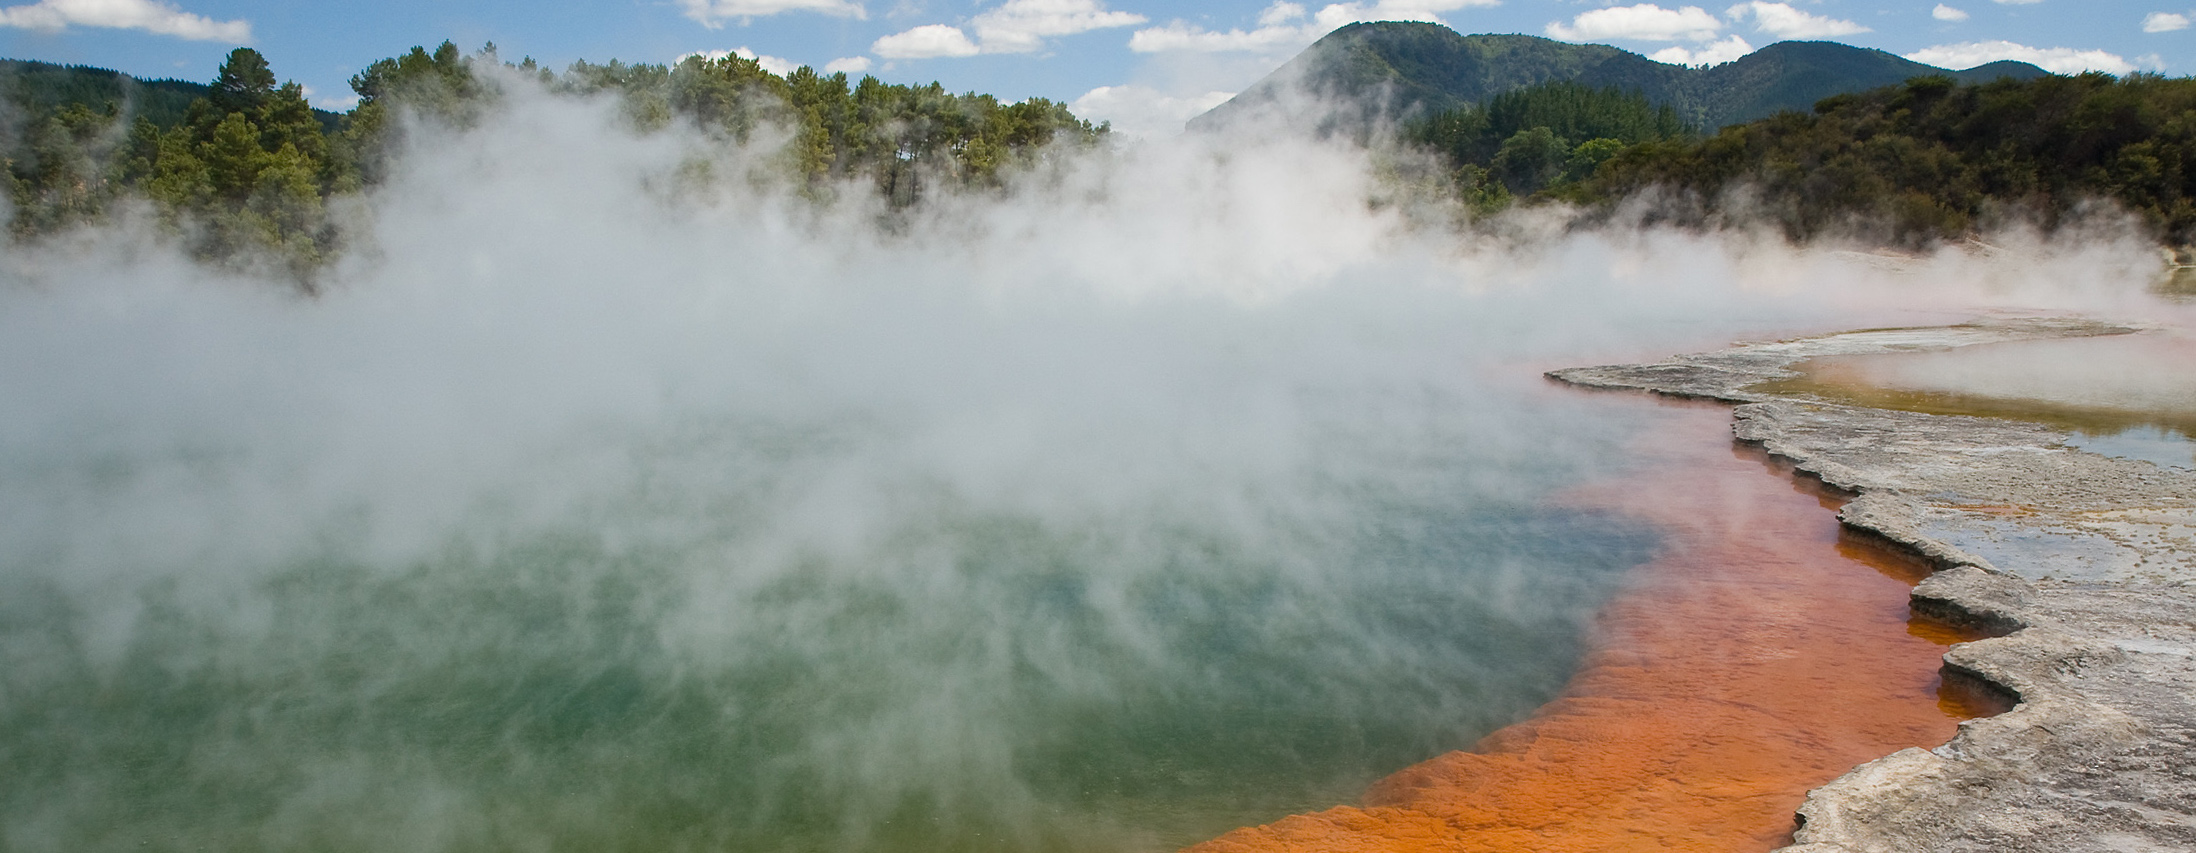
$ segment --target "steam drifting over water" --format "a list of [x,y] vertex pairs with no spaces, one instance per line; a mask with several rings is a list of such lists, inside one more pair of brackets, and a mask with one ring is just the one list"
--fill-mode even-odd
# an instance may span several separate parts
[[609,104],[539,96],[516,84],[504,111],[471,133],[421,129],[404,171],[355,213],[369,234],[316,299],[186,264],[144,233],[116,228],[0,259],[0,765],[0,844],[9,849],[1151,850],[1353,795],[1368,779],[1514,720],[1562,685],[1583,619],[1653,547],[1652,531],[1547,500],[1564,487],[1620,466],[1629,429],[1594,400],[1548,392],[1531,379],[1539,368],[1720,342],[1726,336],[1880,321],[1885,297],[1948,308],[1997,294],[2054,303],[2147,274],[2147,254],[2109,242],[2006,264],[1946,257],[1899,274],[1850,256],[1671,234],[1600,234],[1478,244],[1396,202],[1360,154],[1306,143],[1187,140],[1060,158],[998,196],[940,200],[897,222],[855,197],[825,209],[747,177],[771,152],[723,150],[679,133],[632,136]]

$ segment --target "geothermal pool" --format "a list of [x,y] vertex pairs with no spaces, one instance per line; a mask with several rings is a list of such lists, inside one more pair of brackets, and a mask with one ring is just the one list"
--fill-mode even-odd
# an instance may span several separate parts
[[[1664,426],[1637,447],[1644,469],[1575,490],[1567,500],[1653,521],[1663,535],[1656,559],[1628,574],[1623,590],[1597,615],[1591,649],[1560,698],[1473,746],[1402,769],[1371,787],[1359,803],[1231,832],[1191,853],[1258,853],[1287,850],[1496,853],[1524,849],[1552,853],[1760,853],[1789,843],[1802,796],[1860,764],[1906,747],[1935,747],[1953,736],[1957,721],[2006,710],[2005,698],[1976,683],[1944,679],[1939,660],[1946,645],[1972,637],[1910,614],[1906,593],[1929,569],[1896,548],[1848,535],[1834,518],[1843,497],[1729,437],[1729,408],[1719,404],[1663,403]],[[1653,404],[1615,394],[1603,396],[1613,406]]]
[[[261,472],[249,446],[111,448],[67,460],[12,458],[8,481],[17,503],[0,603],[5,693],[0,693],[1,821],[9,849],[1109,851],[1170,849],[1245,824],[1347,799],[1389,771],[1473,741],[1556,695],[1577,663],[1591,615],[1659,546],[1652,524],[1555,496],[1623,464],[1613,444],[1651,411],[1610,418],[1565,395],[1498,389],[1487,399],[1394,403],[1425,419],[1398,445],[1344,433],[1312,439],[1306,459],[1256,478],[1221,470],[1234,494],[1152,487],[1096,505],[1048,505],[970,495],[944,477],[867,480],[895,433],[888,423],[787,424],[699,418],[610,440],[616,466],[545,507],[527,505],[539,482],[484,488],[431,539],[399,546],[375,542],[376,498],[254,518],[300,528],[271,540],[233,526],[214,537],[173,528],[220,521],[164,502],[206,495],[225,513]],[[1503,405],[1514,429],[1564,430],[1570,439],[1539,454],[1496,453],[1437,408]]]
[[1634,466],[1629,439],[1658,417],[1547,387],[1511,362],[1545,331],[1500,328],[1539,302],[1455,289],[1446,270],[1420,266],[1246,302],[1193,295],[1114,301],[1057,282],[1021,291],[935,272],[920,288],[692,273],[603,288],[595,278],[543,275],[574,242],[489,251],[484,272],[393,274],[311,301],[175,266],[117,274],[56,264],[0,288],[0,484],[0,840],[7,849],[1158,851],[1355,797],[1373,780],[1523,718],[1562,689],[1583,654],[1593,615],[1661,545],[1652,522],[1561,498],[1565,491]]
[[[637,137],[613,104],[513,92],[496,119],[462,131],[420,128],[405,164],[372,192],[314,299],[281,282],[192,263],[151,227],[127,221],[0,254],[0,843],[4,850],[1160,851],[1359,798],[1369,784],[1528,718],[1623,645],[1598,644],[1623,606],[1693,532],[1627,502],[1581,498],[1609,481],[1653,503],[1654,461],[1636,442],[1699,414],[1548,387],[1540,369],[1717,347],[1734,338],[1863,325],[1916,296],[1912,282],[1843,257],[1675,232],[1557,233],[1526,219],[1505,239],[1462,239],[1450,218],[1414,214],[1358,152],[1278,139],[1252,146],[1193,139],[1064,158],[1016,185],[899,215],[730,178],[774,156],[671,130]],[[2047,262],[1932,271],[1950,284],[2156,264],[2154,252],[2105,246]],[[1894,683],[1939,725],[1929,667]],[[1866,599],[1902,638],[1904,600],[1896,582]],[[1790,487],[1746,460],[1740,477]],[[1790,811],[1787,783],[1759,806]],[[1721,423],[1706,438],[1733,465]]]
[[[681,420],[661,431],[615,437],[604,480],[487,486],[430,541],[380,542],[367,495],[291,520],[293,537],[179,535],[175,488],[234,504],[264,473],[249,451],[86,454],[76,466],[15,464],[52,502],[12,528],[0,628],[8,658],[0,736],[9,849],[81,849],[1168,850],[1243,826],[1352,801],[1388,773],[1477,741],[1563,694],[1645,704],[1600,723],[1553,722],[1583,754],[1551,757],[1570,781],[1493,810],[1520,828],[1557,820],[1524,803],[1560,804],[1573,830],[1624,834],[1626,813],[1754,850],[1786,830],[1795,793],[1881,751],[1944,740],[1962,708],[1936,708],[1935,636],[1909,637],[1902,581],[1836,555],[1833,513],[1745,454],[1731,455],[1722,408],[1677,406],[1496,380],[1463,397],[1372,400],[1381,419],[1331,414],[1291,464],[1217,470],[1227,494],[1163,479],[1097,505],[971,495],[939,468],[877,480],[876,458],[898,442],[890,425]],[[1724,755],[1638,736],[1660,710],[1677,733],[1724,714],[1722,726],[1828,748],[1786,756],[1807,784],[1751,778],[1762,746]],[[1790,568],[1816,585],[1754,591],[1763,559]],[[1860,730],[1780,730],[1828,704]],[[1720,582],[1684,555],[1740,547]],[[1793,642],[1839,658],[1836,679],[1790,657]],[[1413,425],[1369,443],[1365,431],[1401,412]],[[1683,815],[1702,800],[1741,804],[1740,814]],[[1610,780],[1595,761],[1634,762]]]

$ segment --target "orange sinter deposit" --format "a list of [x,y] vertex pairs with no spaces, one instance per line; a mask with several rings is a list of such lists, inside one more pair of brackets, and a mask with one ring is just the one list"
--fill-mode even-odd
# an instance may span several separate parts
[[1266,851],[1440,851],[1564,853],[1591,851],[1767,851],[1788,842],[1803,795],[1861,763],[1905,747],[1941,745],[1955,733],[1956,722],[1982,711],[1956,690],[1940,690],[1939,658],[1954,632],[1910,619],[1907,592],[1925,570],[1886,547],[1842,537],[1834,512],[1841,501],[1729,438],[1729,410],[1722,406],[1670,405],[1668,422],[1641,451],[1657,460],[1641,476],[1584,490],[1575,500],[1648,518],[1666,531],[1663,550],[1598,617],[1592,650],[1563,695],[1528,720],[1494,732],[1469,752],[1452,752],[1398,772],[1370,788],[1361,807],[1341,807],[1235,831],[1189,849],[1195,853]]

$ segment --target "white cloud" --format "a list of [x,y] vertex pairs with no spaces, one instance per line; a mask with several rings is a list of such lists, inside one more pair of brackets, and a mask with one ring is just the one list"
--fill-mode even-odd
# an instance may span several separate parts
[[2117,75],[2126,74],[2137,70],[2136,66],[2119,55],[2100,50],[2079,50],[2068,48],[2037,48],[2000,40],[1934,46],[1904,55],[1909,60],[1952,69],[1964,69],[2000,60],[2013,60],[2031,63],[2057,74],[2073,74],[2088,71],[2100,71]]
[[347,92],[342,97],[324,98],[311,86],[299,83],[300,94],[312,105],[317,108],[337,112],[347,111],[357,106],[362,98],[354,92]]
[[1727,14],[1735,21],[1742,20],[1749,14],[1753,16],[1757,30],[1782,39],[1816,39],[1870,32],[1869,28],[1850,21],[1809,14],[1784,3],[1756,0],[1731,7]]
[[1172,96],[1151,88],[1132,86],[1097,87],[1070,103],[1069,108],[1074,114],[1087,120],[1111,122],[1116,132],[1126,137],[1142,139],[1170,136],[1180,132],[1187,120],[1203,113],[1233,97],[1233,93],[1216,91],[1185,97]]
[[1341,3],[1324,6],[1313,17],[1315,22],[1330,31],[1351,23],[1375,21],[1420,21],[1446,23],[1439,17],[1440,13],[1455,11],[1471,7],[1499,5],[1499,0],[1380,0],[1374,3]]
[[1380,0],[1374,3],[1331,3],[1308,17],[1304,5],[1278,0],[1261,12],[1256,29],[1208,30],[1181,20],[1135,32],[1129,43],[1130,50],[1143,53],[1176,52],[1292,52],[1341,27],[1356,22],[1409,20],[1445,23],[1438,14],[1469,7],[1496,5],[1500,0]]
[[2144,18],[2142,25],[2143,31],[2147,33],[2159,33],[2187,29],[2191,23],[2189,17],[2182,14],[2162,12],[2154,12]]
[[695,57],[712,61],[734,56],[757,62],[764,71],[780,76],[790,73],[799,67],[799,63],[779,57],[758,54],[747,47],[743,46],[732,50],[713,50],[697,51],[679,56],[675,62],[683,62],[686,58]]
[[916,27],[903,32],[879,38],[872,46],[872,51],[879,56],[889,59],[913,59],[973,56],[980,52],[978,45],[956,26],[933,24]]
[[835,59],[827,63],[824,67],[825,73],[838,73],[859,74],[869,71],[872,66],[872,61],[866,56],[856,56]]
[[747,47],[743,46],[735,49],[733,53],[741,58],[757,62],[763,70],[775,75],[783,76],[792,72],[798,68],[800,64],[784,58],[758,54]]
[[1738,35],[1732,35],[1724,39],[1694,50],[1679,46],[1674,46],[1652,53],[1647,57],[1655,61],[1682,66],[1712,66],[1735,60],[1753,52],[1754,48]]
[[299,86],[301,95],[316,108],[338,112],[348,111],[356,106],[362,98],[354,92],[348,93],[341,97],[324,98],[311,86],[300,83]]
[[73,26],[137,30],[191,40],[222,42],[241,45],[252,41],[250,23],[244,20],[218,21],[183,11],[174,5],[156,0],[42,0],[34,4],[0,8],[0,26],[51,32],[58,32]]
[[1041,48],[1045,37],[1070,35],[1101,29],[1136,25],[1148,21],[1145,16],[1131,12],[1109,11],[1101,0],[1009,0],[999,6],[975,16],[970,22],[980,41],[982,50],[988,53],[1014,53],[1035,51]]
[[1165,26],[1137,30],[1129,41],[1130,50],[1141,53],[1180,52],[1275,52],[1299,48],[1317,39],[1322,33],[1310,26],[1266,26],[1251,30],[1208,31],[1181,21],[1174,21]]
[[1567,41],[1638,40],[1663,41],[1711,41],[1719,34],[1722,24],[1714,15],[1695,5],[1670,10],[1648,2],[1632,6],[1603,8],[1581,13],[1567,25],[1559,21],[1548,24],[1545,31],[1550,37]]
[[1107,10],[1104,0],[1010,0],[968,19],[967,28],[939,23],[921,26],[879,39],[872,47],[877,54],[888,59],[911,58],[963,57],[984,53],[1027,53],[1042,49],[1046,38],[1143,23],[1149,19],[1137,13]]
[[1932,11],[1932,17],[1941,21],[1958,22],[1968,20],[1970,16],[1968,12],[1939,3]]
[[766,17],[787,12],[804,11],[840,17],[866,19],[866,11],[861,4],[847,0],[679,0],[679,5],[685,9],[685,16],[711,29],[720,28],[725,20]]

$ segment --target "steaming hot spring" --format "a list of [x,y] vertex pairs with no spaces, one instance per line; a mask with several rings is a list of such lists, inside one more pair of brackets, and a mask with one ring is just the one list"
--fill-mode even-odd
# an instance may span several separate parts
[[[1154,851],[1358,799],[1377,780],[1527,718],[1611,648],[1611,612],[1654,630],[1659,612],[1627,604],[1689,532],[1644,507],[1661,472],[1734,462],[1652,450],[1675,430],[1721,430],[1718,417],[1549,387],[1540,370],[1713,347],[1732,339],[1895,322],[1952,321],[1979,303],[2067,304],[2055,282],[2155,263],[2138,246],[2068,245],[2016,263],[1942,255],[1899,268],[1766,240],[1635,230],[1549,231],[1523,214],[1508,237],[1468,237],[1378,196],[1363,154],[1307,142],[1226,149],[1191,138],[1076,158],[1009,188],[890,217],[858,198],[828,206],[735,179],[671,194],[659,179],[707,157],[729,174],[757,152],[712,150],[677,133],[631,136],[608,104],[517,94],[507,114],[473,131],[420,132],[405,167],[353,214],[365,236],[316,296],[182,260],[151,228],[125,224],[0,257],[0,766],[0,850]],[[1737,471],[1797,495],[1756,460]]]

